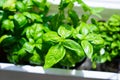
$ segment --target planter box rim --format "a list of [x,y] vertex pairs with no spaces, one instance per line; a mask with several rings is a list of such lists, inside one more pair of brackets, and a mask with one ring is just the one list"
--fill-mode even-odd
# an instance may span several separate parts
[[106,79],[117,80],[119,75],[120,75],[120,73],[105,72],[100,71],[96,71],[82,70],[72,70],[62,69],[54,68],[50,68],[46,70],[42,69],[44,68],[40,66],[36,66],[24,65],[16,65],[8,63],[0,63],[0,70],[4,70],[7,71],[5,70],[10,71],[16,71],[28,73],[34,73],[38,74],[51,75],[66,76],[80,77],[85,78],[101,79]]

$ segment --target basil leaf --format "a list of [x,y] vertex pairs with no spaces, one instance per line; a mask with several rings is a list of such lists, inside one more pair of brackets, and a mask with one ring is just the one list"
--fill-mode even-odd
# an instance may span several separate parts
[[26,9],[25,4],[21,1],[17,1],[16,6],[16,7],[20,12],[24,12]]
[[75,41],[70,39],[66,39],[66,40],[62,42],[63,46],[68,49],[75,51],[77,55],[81,57],[82,58],[84,58],[85,55],[83,50],[81,46],[76,42]]
[[79,20],[79,18],[77,14],[74,10],[70,10],[68,13],[68,14],[70,17],[75,28],[78,24]]
[[[12,36],[8,36],[8,37],[6,36],[1,37],[5,39],[1,39],[2,42],[1,42],[1,46],[3,46],[3,47],[10,47],[11,45],[14,45],[16,41],[16,38]],[[4,37],[5,37],[5,38]]]
[[15,64],[19,62],[19,56],[17,55],[10,55],[12,56],[8,56],[8,59],[10,62]]
[[96,53],[95,53],[92,58],[92,61],[94,61],[98,63],[102,63],[106,62],[108,57],[109,57],[109,53],[104,53],[106,54],[101,56]]
[[91,59],[91,58],[93,54],[93,46],[86,40],[82,40],[81,42],[82,48],[83,48],[85,53],[87,56],[87,57]]
[[102,17],[100,16],[102,15],[98,14],[104,10],[104,8],[91,8],[90,12],[94,15],[100,18]]
[[57,32],[51,31],[48,32],[43,35],[43,40],[47,42],[59,42],[60,38],[61,39],[58,35]]
[[111,44],[111,49],[113,49],[118,46],[118,45],[117,41],[113,41]]
[[96,25],[92,24],[89,24],[90,33],[91,32],[95,32],[96,34],[99,30],[99,29]]
[[61,0],[60,3],[59,8],[60,10],[64,10],[68,5],[70,1],[71,0]]
[[23,14],[28,18],[32,20],[32,21],[41,22],[42,22],[42,19],[40,15],[34,13],[24,12]]
[[47,1],[45,0],[33,0],[33,2],[39,6],[40,6],[41,3],[45,3]]
[[56,31],[57,31],[59,27],[63,22],[64,18],[65,20],[65,16],[62,10],[60,13],[56,14],[53,16],[52,15],[51,21],[51,25],[50,29]]
[[14,24],[12,20],[6,19],[8,20],[4,20],[2,23],[2,28],[6,30],[11,30],[12,32],[14,28]]
[[40,15],[33,13],[32,14],[31,13],[32,19],[36,20],[38,22],[42,22],[42,19]]
[[45,70],[46,68],[50,68],[51,67],[62,59],[63,59],[63,58],[65,55],[65,50],[63,46],[59,44],[56,45],[51,47],[48,52],[46,56],[45,57],[45,62],[44,66]]
[[87,5],[81,0],[76,1],[80,4],[81,4],[82,8],[85,12],[90,11],[91,8]]
[[90,14],[83,14],[81,18],[81,19],[83,22],[87,22],[88,18],[89,20]]
[[22,58],[25,57],[26,53],[27,53],[25,49],[26,48],[22,48],[19,50],[12,53],[19,55],[18,56],[20,57],[18,58]]
[[36,40],[42,36],[43,34],[43,25],[42,24],[34,23],[33,25],[27,28],[24,32],[26,32],[26,35],[28,39],[32,38],[32,39]]
[[5,39],[12,36],[8,35],[2,35],[0,38],[0,43]]
[[35,51],[37,50],[34,50],[33,53],[34,54],[30,57],[29,62],[30,60],[30,64],[34,64],[39,65],[42,63],[40,55]]
[[37,39],[35,43],[35,47],[36,47],[41,50],[42,48],[42,38],[38,38],[40,39]]
[[4,11],[0,10],[0,21],[1,21],[4,15]]
[[16,0],[6,0],[4,4],[3,5],[3,9],[6,9],[11,11],[15,11],[16,9],[15,8]]
[[86,37],[86,35],[80,34],[76,34],[76,37],[80,40],[84,40]]
[[86,40],[90,41],[92,44],[97,45],[104,44],[104,41],[101,36],[102,35],[91,33],[86,36]]
[[87,35],[90,31],[88,24],[87,24],[83,22],[81,22],[81,23],[76,29],[77,31],[84,35]]
[[82,58],[76,54],[73,50],[66,49],[66,53],[64,57],[60,62],[61,65],[69,67],[74,67],[76,63],[82,61],[84,59]]
[[[27,24],[27,20],[25,16],[23,14],[19,13],[14,15],[14,19],[18,24],[20,28],[26,25],[24,24]],[[18,27],[18,26],[17,25],[17,27]]]
[[27,52],[32,53],[33,53],[33,52],[35,45],[34,45],[29,42],[25,42],[25,43],[22,48],[26,50]]
[[33,0],[33,2],[34,2],[37,7],[38,5],[38,7],[40,11],[44,11],[45,13],[44,9],[47,9],[45,8],[46,6],[46,1],[48,0]]
[[27,10],[28,10],[32,9],[33,5],[33,4],[32,0],[23,0],[22,2],[24,3]]
[[0,9],[2,7],[6,0],[1,0],[0,3]]
[[72,27],[67,25],[61,25],[58,30],[58,34],[62,37],[65,38],[70,37],[70,36],[72,33]]

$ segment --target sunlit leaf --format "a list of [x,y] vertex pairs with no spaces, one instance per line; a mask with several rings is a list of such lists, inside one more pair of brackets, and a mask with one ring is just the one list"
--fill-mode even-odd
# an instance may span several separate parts
[[88,58],[91,58],[93,54],[93,47],[87,40],[83,40],[82,42],[81,40],[82,49],[83,47],[84,51]]
[[74,42],[76,41],[69,39],[65,39],[67,40],[63,41],[63,46],[68,49],[75,51],[77,55],[81,57],[82,58],[84,58],[85,54],[84,56],[84,52],[82,48],[79,44],[80,43]]
[[70,37],[70,36],[72,33],[72,27],[67,25],[61,25],[58,30],[58,34],[62,37],[65,38]]
[[45,70],[46,68],[50,68],[51,67],[62,59],[63,59],[63,58],[65,55],[65,50],[63,46],[59,44],[56,45],[51,47],[48,52],[45,58],[45,62],[44,66]]

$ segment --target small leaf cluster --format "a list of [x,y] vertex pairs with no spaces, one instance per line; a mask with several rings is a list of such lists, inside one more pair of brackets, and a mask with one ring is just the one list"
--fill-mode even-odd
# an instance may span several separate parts
[[99,60],[97,61],[101,63],[102,61],[102,63],[107,61],[111,61],[116,57],[120,57],[120,53],[119,55],[120,49],[120,34],[119,36],[120,32],[120,16],[115,14],[113,15],[106,21],[100,21],[92,20],[92,23],[96,25],[98,28],[98,32],[102,35],[100,36],[104,39],[105,43],[104,41],[104,47],[103,48],[104,54],[102,54],[102,55]]
[[[0,3],[0,47],[4,52],[7,56],[8,61],[12,63],[18,64],[22,64],[24,63],[40,65],[43,64],[43,58],[40,56],[44,55],[39,51],[42,49],[42,36],[44,32],[43,27],[44,26],[43,21],[43,17],[47,14],[49,7],[48,2],[47,4],[46,0],[1,0]],[[1,53],[2,55],[2,52]]]

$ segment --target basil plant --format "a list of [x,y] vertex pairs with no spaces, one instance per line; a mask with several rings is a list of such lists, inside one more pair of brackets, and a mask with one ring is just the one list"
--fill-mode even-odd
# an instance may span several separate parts
[[[89,58],[93,63],[97,63],[99,61],[105,62],[105,60],[101,59],[101,56],[105,53],[104,48],[106,43],[105,43],[103,35],[102,36],[99,32],[98,23],[94,21],[91,22],[93,23],[87,23],[88,19],[93,15],[100,17],[98,13],[102,11],[102,9],[98,8],[92,8],[88,6],[81,0],[61,0],[58,6],[58,10],[56,13],[50,14],[49,13],[50,6],[51,4],[46,0],[1,0],[0,3],[0,52],[0,56],[4,57],[6,62],[10,62],[16,64],[22,64],[39,65],[44,66],[45,69],[52,67],[74,67],[78,62],[82,62],[85,58]],[[80,16],[78,14],[74,9],[74,3],[76,2],[81,6],[85,13]],[[114,21],[113,23],[109,23],[114,26]],[[116,23],[115,26],[117,25]],[[114,43],[113,44],[115,47]]]

